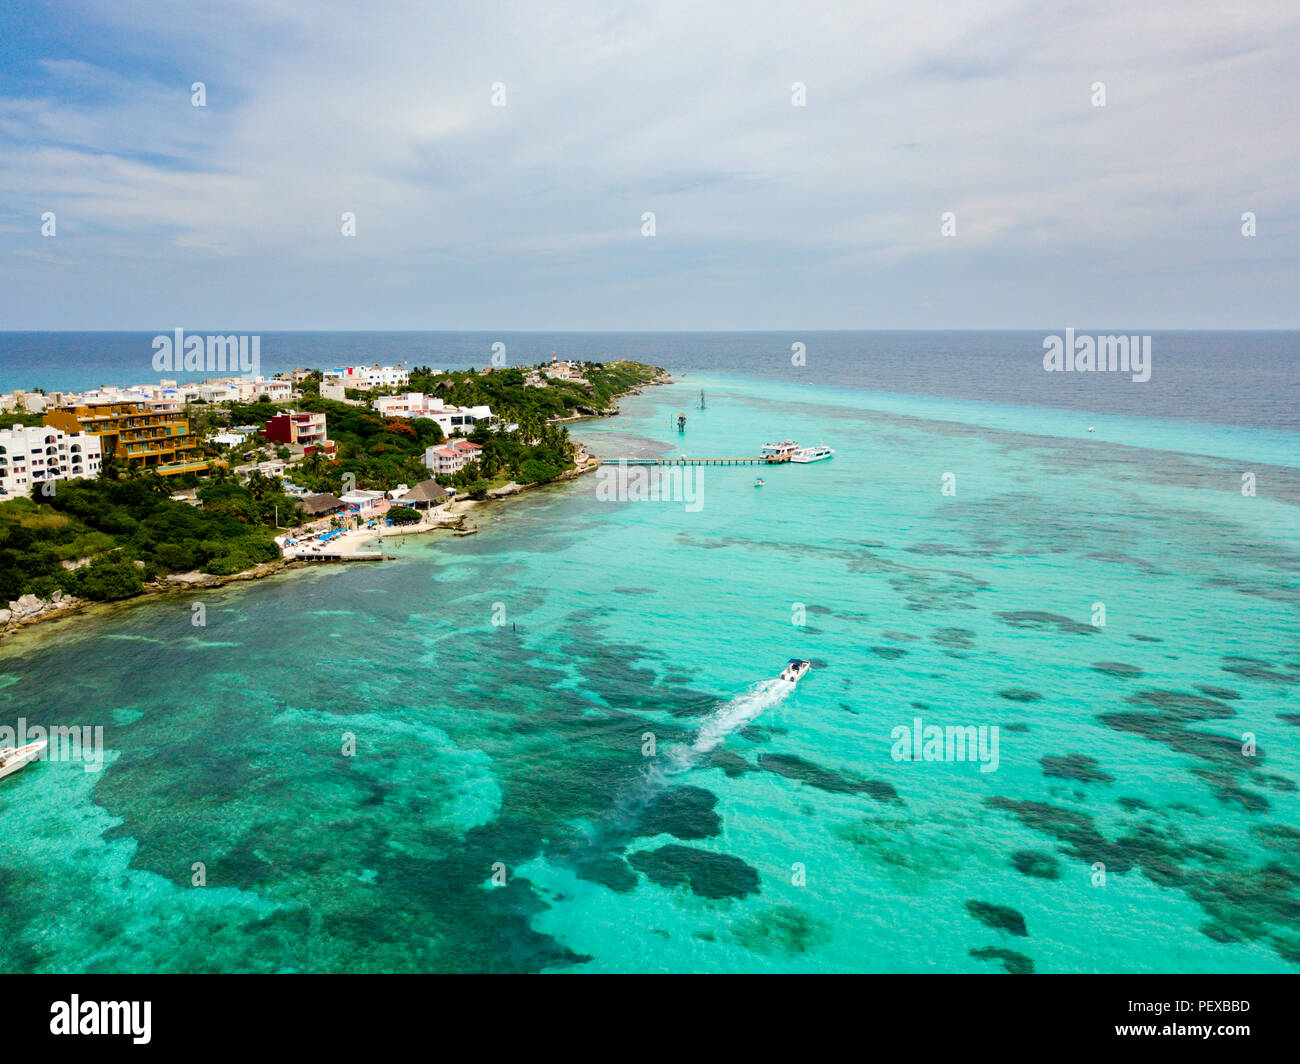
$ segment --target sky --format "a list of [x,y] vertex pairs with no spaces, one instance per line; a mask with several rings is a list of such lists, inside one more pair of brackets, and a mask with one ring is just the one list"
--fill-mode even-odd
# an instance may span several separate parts
[[[1295,328],[1300,326],[1300,9],[1294,0],[1189,0],[813,2],[352,2],[6,2],[0,10],[0,330],[550,329],[659,330],[1062,328]],[[1255,236],[1242,235],[1244,213],[1255,215]],[[206,106],[194,107],[193,83],[202,82]]]

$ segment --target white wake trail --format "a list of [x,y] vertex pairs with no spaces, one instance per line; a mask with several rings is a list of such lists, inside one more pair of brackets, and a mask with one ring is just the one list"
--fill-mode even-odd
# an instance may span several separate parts
[[725,741],[730,735],[746,726],[767,710],[779,703],[796,688],[792,681],[773,678],[756,683],[746,692],[722,706],[703,722],[692,745],[685,751],[674,752],[674,757],[683,757],[687,767],[694,765],[705,755]]

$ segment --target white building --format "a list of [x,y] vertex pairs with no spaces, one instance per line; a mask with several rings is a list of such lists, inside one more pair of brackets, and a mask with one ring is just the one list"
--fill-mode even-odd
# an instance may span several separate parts
[[482,450],[480,446],[464,440],[457,440],[449,444],[430,447],[425,451],[424,464],[435,474],[449,474],[459,472],[467,465],[478,458]]
[[439,397],[416,393],[407,393],[375,399],[371,406],[384,417],[411,418],[426,418],[439,424],[445,435],[466,433],[481,421],[491,421],[492,415],[488,405],[461,407],[447,404]]
[[365,514],[369,513],[386,500],[385,492],[355,489],[338,497],[348,508],[350,513],[357,514]]
[[70,435],[54,427],[16,425],[9,429],[0,430],[0,492],[6,496],[29,495],[35,483],[53,480],[98,477],[102,460],[101,444],[98,436],[85,433]]
[[259,400],[261,396],[265,395],[273,402],[287,402],[293,398],[293,385],[290,381],[277,379],[267,380],[261,377],[251,380],[242,379],[237,382],[238,394],[241,401],[250,402]]
[[345,387],[364,390],[379,387],[400,387],[409,383],[409,375],[401,363],[395,366],[380,366],[376,364],[372,366],[351,366],[324,371],[322,376],[324,381],[334,380],[343,382]]

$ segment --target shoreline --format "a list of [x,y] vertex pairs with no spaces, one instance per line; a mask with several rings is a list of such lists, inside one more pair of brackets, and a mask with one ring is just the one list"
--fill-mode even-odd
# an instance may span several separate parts
[[[96,616],[117,608],[190,591],[222,588],[231,584],[246,583],[277,576],[287,571],[346,563],[283,557],[234,574],[220,575],[199,572],[173,573],[146,585],[140,594],[113,600],[78,599],[46,609],[20,620],[10,620],[0,627],[0,647],[12,636],[41,625],[71,618]],[[461,499],[450,502],[449,513],[456,515],[455,520],[383,530],[383,536],[407,536],[445,531],[451,535],[464,528],[466,515],[481,506],[505,501],[546,486],[571,482],[599,468],[602,459],[580,448],[577,457],[586,456],[585,462],[549,481],[520,484],[512,481],[484,499]],[[640,395],[645,388],[672,383],[675,379],[665,371],[661,377],[615,396],[616,403],[631,395]],[[613,417],[619,413],[618,405],[608,411],[554,419],[553,424]],[[340,541],[356,536],[356,549],[379,540],[379,533],[370,532],[362,539],[358,530],[339,536]],[[386,561],[388,557],[376,551]]]

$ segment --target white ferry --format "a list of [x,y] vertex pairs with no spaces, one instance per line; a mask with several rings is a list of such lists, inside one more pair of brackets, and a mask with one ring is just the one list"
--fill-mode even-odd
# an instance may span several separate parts
[[791,460],[793,455],[800,450],[799,446],[796,442],[787,439],[778,443],[764,445],[760,451],[759,458],[771,462],[786,462]]
[[805,464],[831,458],[835,452],[830,448],[820,444],[814,447],[799,448],[789,459],[795,463]]
[[48,744],[47,739],[31,743],[19,748],[10,747],[0,748],[0,779],[17,771],[30,762],[38,758],[44,751]]

